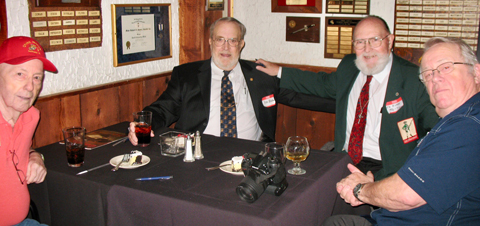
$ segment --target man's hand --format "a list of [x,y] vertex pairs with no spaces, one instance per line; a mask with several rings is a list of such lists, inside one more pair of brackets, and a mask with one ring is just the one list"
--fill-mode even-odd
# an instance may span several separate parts
[[26,176],[26,180],[27,184],[34,183],[39,183],[43,182],[47,173],[46,166],[45,168],[44,162],[40,153],[36,152],[32,149],[29,155],[29,160],[27,168]]
[[[128,138],[132,145],[137,146],[138,144],[138,138],[136,137],[135,130],[135,124],[136,126],[137,122],[130,122],[129,129]],[[151,137],[154,137],[154,133],[152,129],[151,132]]]
[[364,174],[357,168],[353,165],[352,164],[348,164],[347,166],[351,173],[351,174],[337,183],[336,187],[337,191],[340,195],[345,201],[345,202],[349,203],[353,206],[357,206],[365,203],[359,201],[353,194],[353,190],[357,184],[362,183],[360,184],[364,184],[374,182],[374,178],[373,174],[369,171],[366,175]]
[[280,68],[278,65],[271,63],[262,59],[258,59],[255,63],[259,64],[263,64],[265,66],[258,65],[257,64],[256,69],[265,73],[271,76],[277,76]]

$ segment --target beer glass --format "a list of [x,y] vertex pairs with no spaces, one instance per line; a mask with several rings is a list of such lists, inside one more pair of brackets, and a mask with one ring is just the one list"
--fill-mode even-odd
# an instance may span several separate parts
[[294,166],[293,168],[288,170],[288,173],[295,175],[301,175],[306,173],[306,170],[302,169],[300,166],[300,162],[306,160],[309,154],[309,150],[310,150],[309,144],[306,137],[300,136],[291,136],[293,137],[289,137],[286,143],[285,153],[285,157],[290,160],[294,162]]

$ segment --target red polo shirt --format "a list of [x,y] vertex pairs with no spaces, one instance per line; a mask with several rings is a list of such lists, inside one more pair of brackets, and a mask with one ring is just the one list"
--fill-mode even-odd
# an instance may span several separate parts
[[28,213],[30,200],[30,197],[26,181],[22,185],[12,160],[12,153],[14,150],[18,158],[18,163],[17,168],[23,171],[23,174],[20,173],[22,180],[26,180],[22,174],[26,175],[29,158],[29,151],[32,144],[33,135],[39,120],[39,112],[36,108],[32,107],[25,112],[21,114],[13,129],[9,123],[5,120],[0,111],[0,200],[0,225],[13,225],[19,223],[24,220]]

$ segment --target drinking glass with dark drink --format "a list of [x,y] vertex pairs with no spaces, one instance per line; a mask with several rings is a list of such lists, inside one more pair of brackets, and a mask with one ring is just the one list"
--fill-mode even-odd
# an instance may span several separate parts
[[146,147],[150,144],[151,136],[151,130],[152,112],[148,111],[139,111],[141,112],[137,112],[133,113],[134,121],[136,125],[135,126],[135,132],[136,136],[138,139],[138,145],[142,147]]
[[63,132],[66,150],[68,166],[73,167],[78,167],[82,166],[84,162],[85,148],[85,141],[86,129],[83,127],[69,127],[62,130]]
[[300,167],[300,162],[306,160],[307,156],[308,158],[310,148],[308,143],[307,138],[300,136],[292,136],[294,137],[289,137],[286,144],[285,153],[285,157],[290,160],[294,162],[294,166],[292,169],[288,170],[288,173],[295,175],[301,175],[306,173],[306,171]]

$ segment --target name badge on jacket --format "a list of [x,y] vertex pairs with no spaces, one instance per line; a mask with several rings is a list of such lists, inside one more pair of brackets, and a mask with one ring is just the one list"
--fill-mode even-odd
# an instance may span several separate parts
[[395,113],[400,109],[402,108],[404,104],[402,99],[400,96],[398,99],[387,102],[386,105],[387,112],[390,114],[394,114]]
[[274,97],[274,94],[272,94],[267,96],[266,96],[262,98],[262,102],[263,106],[268,108],[269,107],[275,106],[276,104]]

